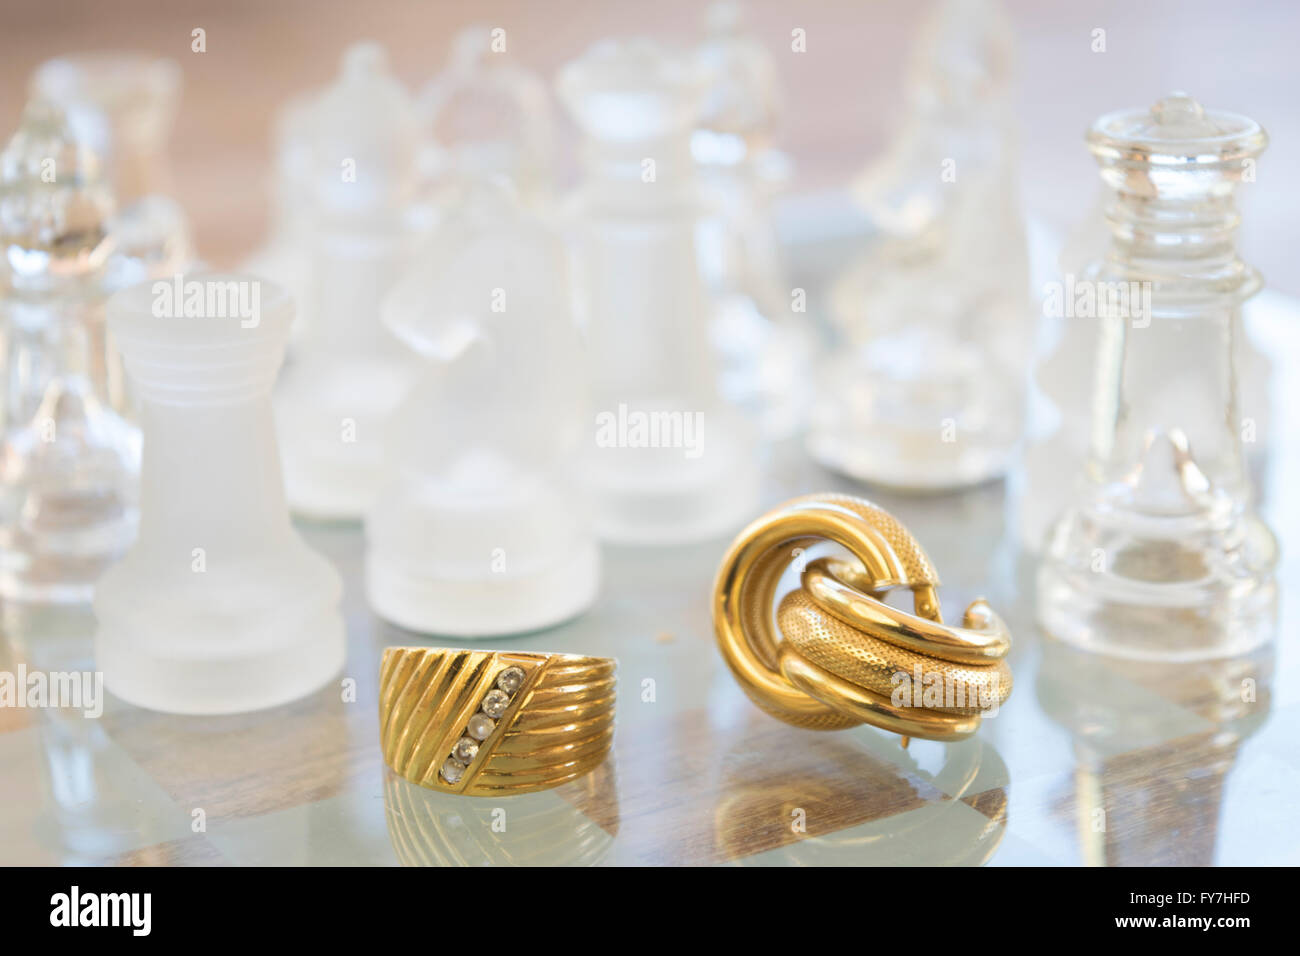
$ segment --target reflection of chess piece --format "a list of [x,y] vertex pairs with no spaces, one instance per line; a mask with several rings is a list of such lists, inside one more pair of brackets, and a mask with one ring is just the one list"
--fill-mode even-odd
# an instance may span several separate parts
[[[385,770],[384,801],[390,839],[399,862],[404,866],[591,866],[600,864],[610,853],[615,837],[582,810],[582,800],[571,802],[551,793],[536,793],[486,800],[433,792]],[[609,762],[568,786],[579,788],[587,798],[618,799]]]
[[[64,675],[65,687],[74,688],[76,696],[56,701],[52,679],[46,687],[48,706],[23,710],[34,724],[41,797],[31,836],[41,848],[56,852],[58,863],[92,865],[140,845],[142,833],[166,839],[134,791],[133,780],[105,730],[103,688],[96,686],[90,639],[95,622],[87,606],[10,605],[5,610],[0,647],[0,670],[18,678],[19,694],[26,694],[34,675]],[[16,669],[19,662],[25,667],[25,675]]]
[[[1271,639],[1276,611],[1276,541],[1254,511],[1242,449],[1233,339],[1241,303],[1260,288],[1260,277],[1236,256],[1233,236],[1238,223],[1233,192],[1266,144],[1265,132],[1252,119],[1207,111],[1186,95],[1173,94],[1150,109],[1109,114],[1093,125],[1087,140],[1114,195],[1107,217],[1114,234],[1109,254],[1079,277],[1085,291],[1092,288],[1100,331],[1095,369],[1089,460],[1069,505],[1052,530],[1038,582],[1038,614],[1045,629],[1065,641],[1119,655],[1186,660],[1236,655]],[[1182,361],[1168,363],[1168,353],[1177,351]]]
[[585,136],[586,179],[567,207],[578,247],[579,295],[588,341],[596,423],[583,465],[599,534],[613,541],[670,544],[713,537],[737,528],[754,509],[757,491],[753,441],[744,420],[720,400],[707,337],[705,295],[698,270],[694,233],[698,210],[690,137],[702,94],[701,77],[691,62],[644,40],[603,42],[564,68],[558,79],[559,94]]
[[138,285],[115,295],[109,307],[111,326],[140,399],[144,439],[140,537],[134,548],[105,575],[95,593],[97,663],[111,692],[134,704],[173,713],[231,713],[276,705],[309,693],[337,673],[343,662],[343,623],[337,607],[342,585],[329,563],[306,547],[290,524],[281,480],[269,394],[282,358],[293,308],[288,297],[271,283],[245,276],[202,276]]
[[327,518],[359,519],[373,500],[382,468],[382,430],[390,414],[406,393],[413,370],[410,358],[380,323],[380,303],[407,265],[415,235],[411,216],[416,194],[417,115],[412,100],[389,70],[383,49],[371,44],[356,44],[345,53],[341,76],[310,108],[309,188],[313,212],[309,292],[300,307],[309,314],[303,337],[275,397],[289,505],[298,513]]
[[765,437],[784,438],[802,426],[810,399],[810,364],[814,346],[811,329],[794,310],[791,285],[787,280],[769,202],[778,177],[788,174],[788,160],[771,145],[781,104],[777,73],[772,56],[757,39],[746,32],[739,3],[721,2],[708,7],[707,36],[694,53],[708,80],[708,90],[691,144],[710,214],[702,219],[697,233],[701,273],[714,304],[709,334],[718,360],[722,395],[756,419]]
[[367,519],[367,576],[371,605],[385,618],[413,630],[474,636],[532,630],[554,624],[584,610],[596,596],[600,557],[571,474],[575,451],[585,426],[585,385],[579,339],[568,290],[566,252],[561,240],[521,210],[508,192],[487,188],[474,189],[420,255],[420,265],[398,285],[385,304],[384,319],[395,334],[432,363],[388,425],[386,481]]
[[1026,242],[1016,199],[1016,136],[1008,98],[1009,32],[998,7],[973,0],[951,0],[931,19],[916,48],[909,83],[910,119],[888,152],[853,184],[854,196],[883,234],[835,285],[831,312],[847,348],[823,366],[808,446],[819,462],[860,479],[899,488],[934,489],[975,484],[1003,474],[1022,431],[1025,369],[1031,328]]
[[171,196],[174,187],[168,145],[180,99],[181,71],[175,62],[142,54],[118,53],[94,53],[61,57],[42,64],[32,78],[32,95],[55,103],[65,111],[78,141],[102,158],[118,207],[111,229],[119,245],[111,284],[118,288],[142,279],[168,276],[189,266],[193,253],[189,224],[180,206]]
[[[715,834],[725,857],[745,863],[759,847],[782,846],[791,865],[822,866],[982,865],[995,854],[1007,826],[1007,800],[1004,785],[980,792],[976,812],[965,801],[976,780],[1006,782],[1006,768],[997,752],[985,741],[973,740],[944,746],[944,765],[934,776],[927,772],[907,753],[890,757],[909,766],[905,771],[881,762],[854,746],[839,745],[821,774],[773,777],[766,771],[770,758],[762,754],[735,754],[727,762],[729,777],[725,796],[715,812]],[[918,778],[944,796],[924,811],[888,812]],[[845,781],[870,780],[874,774],[883,777],[871,791],[883,795],[878,803],[867,796],[846,789]],[[805,829],[796,835],[791,826],[796,819]],[[899,788],[899,795],[884,794],[891,784]],[[765,766],[760,772],[749,765],[760,760]]]
[[432,139],[425,161],[430,167],[424,171],[436,180],[448,185],[485,177],[501,177],[511,182],[525,204],[532,208],[550,198],[553,188],[553,120],[550,99],[544,82],[535,74],[517,65],[507,47],[504,33],[479,24],[460,31],[453,41],[447,66],[422,92],[420,100],[421,119]]
[[[1085,652],[1050,638],[1046,640],[1037,691],[1043,710],[1073,734],[1076,760],[1074,810],[1083,862],[1094,865],[1209,865],[1216,862],[1216,842],[1225,786],[1242,743],[1262,725],[1269,712],[1273,657],[1270,647],[1241,657],[1191,663],[1146,662]],[[1169,729],[1170,711],[1180,707],[1187,729]]]
[[114,249],[108,226],[112,197],[99,180],[95,159],[76,144],[60,110],[34,100],[0,159],[0,239],[7,251],[0,278],[4,328],[3,453],[0,457],[0,594],[9,599],[72,602],[88,600],[98,574],[124,550],[134,535],[138,433],[112,405],[109,370],[114,362],[103,321],[106,266]]

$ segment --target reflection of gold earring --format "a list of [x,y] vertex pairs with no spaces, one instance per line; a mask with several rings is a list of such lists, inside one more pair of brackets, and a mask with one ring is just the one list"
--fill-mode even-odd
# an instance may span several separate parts
[[[818,769],[797,776],[750,772],[747,762],[768,761],[766,753],[731,753],[724,762],[724,794],[715,811],[715,840],[725,857],[743,866],[757,859],[756,841],[762,849],[780,849],[787,863],[804,866],[981,865],[992,857],[1003,837],[1007,822],[1006,767],[995,749],[986,742],[974,740],[967,743],[942,747],[944,766],[933,776],[905,757],[896,769],[880,763],[874,755],[851,744],[835,748],[818,747]],[[887,786],[878,786],[879,803],[845,788],[847,779],[869,786],[904,769],[907,776],[920,777],[944,795],[942,799],[926,801],[926,813],[896,813]],[[796,810],[812,825],[804,836],[793,840],[790,822]],[[977,778],[986,784],[997,780],[1003,786],[970,794]],[[879,740],[870,745],[877,755],[885,741]]]
[[616,663],[611,659],[571,655],[392,647],[385,649],[380,674],[381,744],[386,762],[402,777],[433,790],[474,795],[522,793],[555,787],[590,771],[607,757],[613,737]]
[[[868,501],[844,495],[823,494],[795,498],[744,528],[725,556],[714,584],[713,615],[718,644],[734,676],[751,699],[768,713],[792,724],[813,729],[838,729],[866,723],[910,737],[955,741],[977,731],[983,713],[997,708],[1011,693],[1011,672],[1004,661],[1011,639],[1005,624],[982,599],[966,609],[962,628],[943,624],[937,593],[938,576],[923,549],[896,519]],[[848,549],[857,562],[823,559],[812,561],[802,570],[801,585],[781,599],[773,628],[773,606],[781,577],[805,549],[827,540]],[[887,591],[899,587],[912,590],[915,615],[894,608],[882,600]]]

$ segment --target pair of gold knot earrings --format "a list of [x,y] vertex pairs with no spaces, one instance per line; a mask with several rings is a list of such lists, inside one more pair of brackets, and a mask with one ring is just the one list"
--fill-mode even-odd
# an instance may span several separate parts
[[[870,502],[846,495],[822,494],[793,499],[742,530],[724,557],[713,587],[713,626],[723,657],[745,693],[768,714],[803,728],[831,730],[867,723],[901,735],[947,741],[967,737],[1007,699],[1013,682],[1006,661],[1011,639],[1004,623],[982,599],[967,607],[961,628],[943,624],[937,593],[939,578],[922,547],[895,518]],[[393,647],[385,650],[380,673],[380,735],[385,761],[401,776],[426,788],[469,795],[522,793],[554,787],[591,771],[607,757],[613,738],[616,666],[613,659],[575,655]],[[851,560],[822,557],[805,561],[809,551],[827,540],[850,552]],[[887,592],[902,588],[913,591],[914,614],[885,603]],[[782,580],[793,565],[800,583],[774,606]]]

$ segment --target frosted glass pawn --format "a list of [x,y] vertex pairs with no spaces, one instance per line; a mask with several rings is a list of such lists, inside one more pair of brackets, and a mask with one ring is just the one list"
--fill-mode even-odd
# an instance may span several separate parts
[[414,362],[380,322],[380,304],[406,268],[418,230],[412,219],[417,185],[417,115],[409,94],[390,72],[382,47],[361,43],[346,51],[340,77],[310,109],[310,143],[311,261],[307,297],[301,307],[308,313],[303,336],[277,391],[275,406],[280,430],[286,487],[291,508],[300,514],[329,519],[360,520],[374,498],[382,467],[382,432],[386,420],[404,396],[414,371]]
[[96,158],[78,144],[62,110],[38,99],[28,104],[19,128],[0,157],[0,244],[7,252],[0,266],[0,311],[4,345],[3,430],[0,452],[0,597],[18,601],[76,603],[89,600],[96,578],[129,544],[135,534],[138,431],[113,407],[110,373],[114,358],[104,326],[104,281],[114,245],[108,226],[112,211],[112,196],[100,178]]
[[689,137],[699,114],[705,79],[692,59],[667,51],[647,39],[603,42],[563,69],[557,82],[560,96],[584,135],[585,179],[564,208],[577,246],[578,299],[586,330],[595,419],[582,467],[600,537],[627,543],[666,544],[723,536],[742,525],[757,505],[758,477],[753,429],[737,411],[720,400],[717,374],[707,335],[708,301],[698,268],[695,228],[701,214]]
[[383,316],[395,333],[428,361],[423,376],[388,426],[386,481],[367,520],[367,585],[371,605],[383,618],[416,631],[471,637],[526,631],[553,625],[586,609],[596,596],[600,560],[588,513],[575,479],[575,453],[586,422],[584,370],[567,278],[566,251],[560,239],[520,209],[512,195],[483,186],[475,188],[421,252],[419,263],[387,299]]
[[270,397],[292,317],[292,301],[274,284],[246,275],[197,275],[144,283],[115,294],[109,304],[109,323],[139,397],[144,438],[139,539],[129,553],[103,576],[95,595],[97,665],[110,692],[131,703],[159,711],[192,714],[234,713],[278,705],[312,692],[340,671],[344,656],[344,625],[338,606],[342,585],[332,565],[305,545],[291,525],[283,491]]

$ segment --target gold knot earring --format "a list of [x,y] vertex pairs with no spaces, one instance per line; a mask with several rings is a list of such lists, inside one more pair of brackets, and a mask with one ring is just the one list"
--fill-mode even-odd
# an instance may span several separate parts
[[[981,598],[967,607],[961,628],[943,624],[937,591],[939,576],[921,546],[895,517],[868,501],[847,495],[819,494],[792,499],[744,528],[727,552],[715,580],[713,602],[714,631],[725,661],[748,696],[767,713],[802,728],[832,730],[867,723],[902,735],[904,747],[911,737],[954,741],[975,733],[983,716],[995,711],[1009,697],[1013,677],[1004,659],[1011,645],[1006,625]],[[847,549],[855,560],[826,558],[803,562],[806,550],[827,540]],[[785,595],[773,615],[776,592],[784,573],[799,561],[801,586]],[[897,587],[912,590],[915,614],[885,604],[884,594]]]

